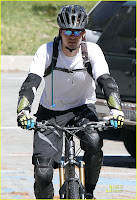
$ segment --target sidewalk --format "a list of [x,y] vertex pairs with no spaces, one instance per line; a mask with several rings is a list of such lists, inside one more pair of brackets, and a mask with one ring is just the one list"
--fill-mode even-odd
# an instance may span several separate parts
[[1,71],[27,71],[28,73],[29,69],[29,68],[33,58],[33,56],[19,56],[5,55],[1,55]]

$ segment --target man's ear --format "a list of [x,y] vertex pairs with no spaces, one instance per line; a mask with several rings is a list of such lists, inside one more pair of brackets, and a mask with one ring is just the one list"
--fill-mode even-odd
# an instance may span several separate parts
[[62,38],[62,29],[59,29],[59,34]]
[[85,39],[86,31],[83,32],[82,40],[85,41]]
[[86,29],[83,33],[83,37],[85,37],[86,33]]

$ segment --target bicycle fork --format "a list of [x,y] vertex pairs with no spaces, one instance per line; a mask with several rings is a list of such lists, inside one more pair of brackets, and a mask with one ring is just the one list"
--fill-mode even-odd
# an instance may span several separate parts
[[[70,140],[68,146],[68,150],[67,148],[66,155],[67,159],[66,162],[62,160],[61,160],[59,164],[59,168],[60,184],[60,194],[63,189],[64,191],[64,189],[66,185],[67,181],[69,181],[69,179],[66,179],[65,176],[65,167],[68,165],[74,165],[78,167],[79,169],[79,179],[76,180],[79,181],[79,185],[82,187],[80,188],[82,192],[80,192],[81,194],[82,199],[84,199],[83,189],[85,186],[85,165],[84,161],[82,161],[76,162],[75,159],[75,142],[72,140]],[[62,198],[64,198],[64,196],[62,193]],[[74,179],[76,178],[74,177],[73,177]]]

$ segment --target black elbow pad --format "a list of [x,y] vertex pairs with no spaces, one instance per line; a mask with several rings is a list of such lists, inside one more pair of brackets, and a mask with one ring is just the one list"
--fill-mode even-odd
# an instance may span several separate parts
[[118,86],[113,78],[108,74],[103,74],[105,75],[101,75],[97,80],[97,82],[101,89],[104,94],[105,97],[107,101],[108,105],[110,109],[114,108],[115,109],[121,110],[121,100],[120,98]]
[[42,79],[41,77],[35,74],[32,73],[31,72],[23,83],[19,92],[19,98],[17,112],[19,112],[27,107],[27,110],[29,107],[29,111],[35,95],[35,93],[36,91],[39,86]]

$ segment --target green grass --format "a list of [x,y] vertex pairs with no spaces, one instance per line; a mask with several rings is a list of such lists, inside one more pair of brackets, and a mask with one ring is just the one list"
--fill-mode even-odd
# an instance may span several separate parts
[[69,1],[52,2],[48,1],[30,1],[25,2],[21,1],[11,1],[7,2],[1,2],[1,55],[34,55],[39,46],[43,44],[53,40],[56,35],[58,35],[58,26],[56,20],[57,15],[61,6],[71,4],[77,4],[85,7],[88,12],[96,3],[96,1]]

